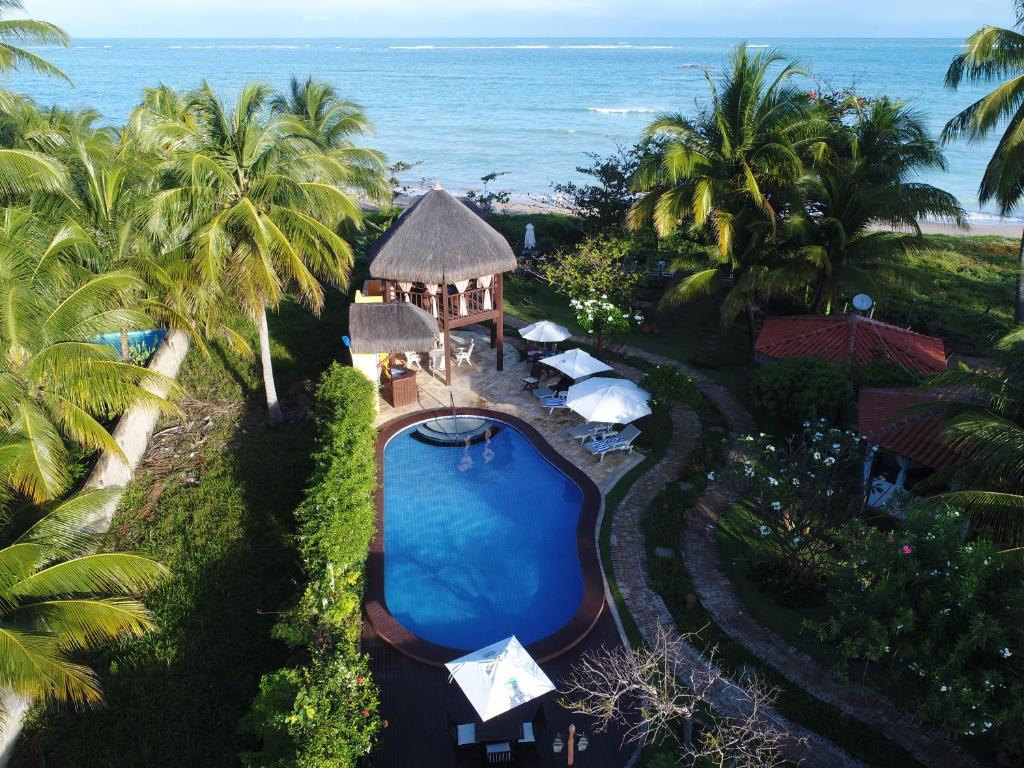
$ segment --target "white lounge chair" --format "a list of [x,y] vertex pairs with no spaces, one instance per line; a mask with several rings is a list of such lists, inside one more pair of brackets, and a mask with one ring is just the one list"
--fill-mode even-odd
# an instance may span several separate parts
[[471,356],[473,352],[475,344],[475,340],[474,338],[467,347],[458,348],[455,355],[455,361],[457,366],[461,366],[463,362],[465,362],[472,366]]
[[581,445],[585,443],[590,439],[597,439],[605,437],[612,427],[610,424],[596,422],[594,423],[584,423],[568,429],[567,433],[570,438],[580,440]]
[[553,414],[554,410],[563,408],[567,408],[567,399],[564,395],[564,393],[560,393],[560,396],[541,398],[541,406],[550,409],[549,413]]
[[421,369],[420,356],[417,352],[410,351],[405,352],[406,363],[406,367],[410,369]]
[[596,441],[586,445],[587,450],[596,456],[600,457],[599,461],[603,462],[605,455],[614,451],[624,450],[631,454],[634,440],[641,434],[639,429],[632,425],[628,425],[621,432],[601,440]]

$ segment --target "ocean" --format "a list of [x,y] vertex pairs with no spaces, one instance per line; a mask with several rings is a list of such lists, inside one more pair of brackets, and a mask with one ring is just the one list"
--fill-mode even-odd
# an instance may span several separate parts
[[[74,85],[24,72],[7,75],[6,87],[28,94],[43,105],[94,106],[114,125],[125,118],[146,86],[162,83],[179,88],[195,87],[203,77],[227,96],[247,80],[261,80],[281,88],[292,75],[333,81],[345,96],[364,105],[377,133],[365,143],[385,151],[390,159],[419,164],[403,180],[415,188],[438,180],[453,192],[481,188],[480,177],[493,171],[507,172],[489,187],[508,191],[518,199],[546,200],[553,183],[579,179],[576,166],[589,162],[585,153],[611,154],[617,143],[632,144],[655,113],[667,110],[694,113],[709,96],[703,69],[718,73],[737,40],[727,39],[528,39],[267,39],[75,39],[69,48],[34,48],[68,73]],[[854,86],[858,94],[906,100],[924,115],[936,135],[951,116],[985,92],[971,85],[953,93],[942,85],[948,62],[961,50],[962,39],[748,39],[750,46],[775,48],[813,72],[820,81],[836,87]],[[946,148],[949,169],[922,179],[954,193],[977,221],[995,217],[977,203],[977,186],[995,140],[971,146],[959,142]]]

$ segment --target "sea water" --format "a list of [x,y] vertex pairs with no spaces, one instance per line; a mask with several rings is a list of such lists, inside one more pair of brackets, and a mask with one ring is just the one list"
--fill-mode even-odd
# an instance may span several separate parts
[[[69,48],[35,48],[67,73],[75,85],[26,73],[9,74],[6,84],[46,105],[93,106],[112,124],[124,120],[145,87],[161,83],[178,88],[194,87],[203,78],[228,97],[245,81],[260,80],[281,88],[293,76],[330,80],[345,96],[363,104],[377,131],[366,143],[386,152],[390,160],[419,163],[403,180],[415,188],[438,179],[451,190],[481,189],[481,176],[494,171],[508,172],[489,186],[523,197],[550,197],[552,183],[580,179],[575,167],[589,162],[586,153],[610,154],[617,144],[634,143],[655,113],[675,110],[691,116],[709,98],[704,69],[718,75],[737,39],[266,39],[75,39]],[[812,71],[820,81],[838,88],[853,86],[863,96],[887,95],[913,104],[936,136],[948,119],[985,92],[982,86],[967,86],[953,93],[942,85],[946,67],[962,49],[961,39],[757,39],[746,41],[759,49],[773,47]],[[946,148],[949,171],[930,173],[923,179],[955,194],[976,219],[992,217],[977,202],[977,186],[995,139],[971,147],[960,141]]]

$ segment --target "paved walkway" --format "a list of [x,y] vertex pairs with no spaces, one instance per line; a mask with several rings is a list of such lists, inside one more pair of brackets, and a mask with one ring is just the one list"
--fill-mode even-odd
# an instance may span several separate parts
[[[801,689],[875,729],[925,765],[940,768],[981,765],[936,732],[921,725],[912,715],[875,691],[860,685],[840,683],[831,672],[746,613],[721,565],[716,537],[717,520],[731,500],[721,488],[709,486],[688,515],[681,539],[681,552],[700,602],[722,630]],[[678,475],[693,444],[695,435],[693,421],[679,416],[673,413],[675,428],[670,454],[680,452],[684,458],[657,466],[634,486],[639,504],[620,505],[613,523],[616,538],[614,568],[625,598],[624,579],[631,584],[630,610],[641,626],[656,627],[667,612],[659,596],[652,594],[646,575],[645,548],[638,521],[660,488]],[[626,352],[659,365],[674,365],[695,377],[700,389],[723,415],[733,437],[756,431],[753,417],[725,388],[680,362],[629,347]],[[792,731],[807,738],[813,752],[804,762],[809,765],[852,765],[855,761],[831,743],[801,727],[791,724]]]

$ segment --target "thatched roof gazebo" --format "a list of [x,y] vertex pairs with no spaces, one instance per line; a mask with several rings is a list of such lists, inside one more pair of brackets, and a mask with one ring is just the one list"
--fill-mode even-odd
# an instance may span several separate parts
[[349,309],[349,332],[351,336],[351,353],[356,354],[367,354],[388,353],[398,351],[431,349],[437,338],[437,322],[429,313],[410,303],[352,303]]
[[[491,322],[491,346],[497,350],[497,369],[503,368],[503,273],[517,268],[515,255],[505,238],[486,223],[477,209],[437,185],[410,205],[371,247],[370,275],[381,280],[384,303],[411,303],[429,313],[442,331],[446,358],[451,356],[450,330],[473,323]],[[445,366],[446,381],[450,384],[451,368],[450,364]]]

